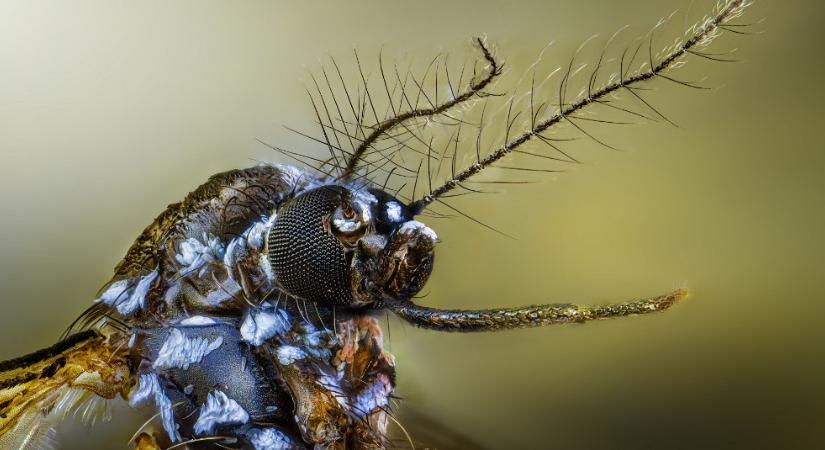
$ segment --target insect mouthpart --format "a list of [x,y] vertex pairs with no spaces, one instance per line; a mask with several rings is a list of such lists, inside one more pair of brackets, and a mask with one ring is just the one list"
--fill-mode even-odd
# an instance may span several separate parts
[[324,185],[302,193],[282,206],[268,236],[268,257],[278,283],[288,293],[307,300],[329,305],[366,306],[376,304],[386,298],[407,300],[420,291],[432,270],[433,252],[437,237],[434,231],[420,222],[413,220],[413,214],[407,206],[385,192],[376,189],[366,190],[355,190],[339,185]]

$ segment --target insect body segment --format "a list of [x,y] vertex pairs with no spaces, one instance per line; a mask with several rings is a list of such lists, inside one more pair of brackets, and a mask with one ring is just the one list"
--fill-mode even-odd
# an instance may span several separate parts
[[[109,324],[107,330],[128,340],[129,360],[137,382],[128,398],[134,406],[148,404],[156,407],[164,433],[159,442],[177,443],[225,435],[227,443],[246,448],[304,448],[305,442],[378,448],[384,445],[389,399],[394,387],[394,358],[383,350],[380,329],[373,319],[345,308],[359,304],[356,299],[374,300],[365,276],[379,273],[374,262],[384,257],[383,249],[390,246],[397,251],[410,233],[401,229],[403,212],[378,212],[387,205],[361,186],[344,186],[288,166],[266,166],[217,175],[181,203],[169,207],[189,212],[182,221],[170,224],[162,234],[143,233],[155,244],[136,242],[133,248],[153,248],[133,277],[115,277],[89,312],[90,320],[100,318]],[[191,199],[197,199],[200,208],[186,208]],[[292,283],[292,273],[306,284]],[[134,263],[121,263],[121,267],[137,267]],[[315,270],[312,277],[302,277],[309,270]],[[249,212],[237,206],[254,208]]]
[[[415,212],[390,194],[368,186],[331,179],[285,166],[253,168],[219,175],[189,196],[200,203],[155,239],[154,248],[134,277],[115,277],[97,303],[111,308],[100,316],[109,321],[109,332],[128,342],[128,356],[136,384],[129,396],[131,405],[152,404],[157,410],[169,444],[225,435],[225,442],[255,447],[265,436],[278,436],[291,447],[300,448],[306,443],[364,448],[383,448],[395,376],[393,356],[383,350],[381,330],[367,312],[386,307],[416,325],[451,331],[481,331],[570,322],[662,310],[679,297],[590,309],[563,305],[484,311],[443,311],[414,305],[412,298],[423,286],[432,271],[437,234],[415,218]],[[254,195],[250,190],[267,196],[235,204]],[[186,211],[187,201],[170,207]],[[133,248],[153,248],[139,240]],[[252,208],[252,212],[237,208],[239,204]]]
[[[487,68],[450,100],[423,108],[408,102],[408,108],[365,128],[358,113],[351,153],[326,140],[332,157],[316,171],[281,165],[264,165],[216,174],[180,202],[168,206],[135,241],[92,306],[70,327],[65,340],[48,349],[0,364],[0,445],[16,448],[43,448],[53,418],[88,405],[88,397],[110,399],[121,393],[134,406],[149,404],[157,410],[161,430],[139,429],[133,444],[145,450],[206,442],[226,448],[265,450],[320,448],[380,449],[388,446],[387,427],[393,418],[390,403],[395,386],[395,359],[383,349],[383,334],[372,312],[387,309],[415,326],[445,331],[493,331],[635,315],[664,311],[686,295],[682,290],[658,297],[592,307],[564,303],[483,310],[447,310],[417,305],[415,298],[432,273],[438,237],[432,228],[417,220],[432,204],[442,204],[452,190],[474,191],[462,184],[534,139],[561,122],[579,120],[576,114],[613,96],[640,83],[665,76],[684,58],[702,50],[750,3],[746,0],[721,1],[714,14],[690,30],[687,37],[667,50],[661,60],[631,75],[624,68],[601,89],[595,89],[598,72],[591,76],[587,94],[572,103],[560,99],[559,112],[542,121],[533,111],[530,128],[483,158],[477,148],[477,160],[462,170],[453,167],[450,178],[418,199],[391,194],[368,180],[379,159],[393,160],[374,144],[399,138],[391,132],[415,134],[416,120],[450,116],[456,106],[493,96],[483,91],[501,74],[501,66],[481,39],[477,40]],[[318,116],[322,126],[338,134],[337,123],[327,123]],[[433,152],[429,142],[426,153],[428,176]]]
[[[127,397],[133,406],[153,405],[164,433],[152,436],[158,444],[171,445],[208,439],[238,448],[265,450],[319,445],[330,448],[385,448],[391,396],[395,385],[394,357],[384,350],[381,330],[368,311],[387,308],[415,325],[446,331],[485,331],[572,322],[664,310],[682,296],[678,293],[652,300],[590,308],[568,305],[555,305],[483,311],[440,310],[418,306],[412,300],[432,272],[437,236],[403,202],[375,188],[343,182],[285,166],[253,168],[217,175],[180,204],[172,205],[157,221],[178,216],[178,221],[151,225],[134,246],[84,320],[93,323],[107,343],[113,343],[124,364],[135,383]],[[140,445],[148,445],[145,437],[138,433]],[[117,386],[129,388],[126,376]],[[195,199],[198,207],[186,206]]]

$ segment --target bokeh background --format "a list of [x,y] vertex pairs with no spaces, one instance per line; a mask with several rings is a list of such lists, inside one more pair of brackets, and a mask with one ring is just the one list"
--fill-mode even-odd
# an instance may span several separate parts
[[[691,299],[664,314],[589,324],[493,334],[460,335],[418,330],[392,319],[389,346],[398,359],[400,416],[421,447],[509,449],[822,449],[825,381],[825,272],[825,140],[822,136],[824,12],[822,1],[761,1],[748,10],[746,21],[767,20],[754,28],[762,34],[722,42],[720,49],[739,47],[740,64],[696,64],[714,90],[701,92],[665,85],[648,97],[680,127],[663,124],[597,128],[599,135],[630,151],[614,152],[592,144],[576,155],[586,163],[573,171],[498,195],[461,200],[464,209],[517,237],[510,240],[460,218],[433,222],[442,240],[425,304],[446,307],[489,307],[553,301],[598,302],[653,295],[687,285]],[[134,238],[165,205],[178,200],[213,173],[264,161],[287,162],[255,139],[322,154],[318,146],[283,129],[284,124],[311,131],[313,115],[304,93],[307,69],[316,69],[327,55],[376,54],[383,47],[387,57],[428,56],[442,51],[471,52],[467,39],[484,32],[513,71],[527,67],[548,41],[556,40],[549,64],[566,64],[575,47],[595,32],[609,34],[627,23],[637,35],[677,8],[693,17],[712,6],[707,0],[596,0],[403,2],[33,1],[3,0],[0,11],[0,360],[52,344],[66,325],[86,307]],[[117,405],[115,421],[88,430],[72,420],[60,430],[64,448],[119,449],[146,414]],[[679,15],[663,34],[675,37],[683,19]]]

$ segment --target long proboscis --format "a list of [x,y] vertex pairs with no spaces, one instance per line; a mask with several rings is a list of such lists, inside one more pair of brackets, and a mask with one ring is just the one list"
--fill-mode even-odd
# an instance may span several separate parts
[[570,304],[550,304],[511,308],[479,310],[445,310],[420,306],[408,301],[387,301],[386,306],[398,316],[419,327],[441,331],[458,332],[483,332],[524,328],[571,323],[582,323],[594,320],[645,314],[666,310],[687,296],[687,290],[681,289],[665,295],[644,299],[638,299],[625,302],[594,306]]

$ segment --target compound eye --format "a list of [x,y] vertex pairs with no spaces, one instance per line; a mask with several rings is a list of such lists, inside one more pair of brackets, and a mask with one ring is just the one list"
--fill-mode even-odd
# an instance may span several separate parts
[[[300,194],[286,203],[278,210],[277,217],[268,236],[268,256],[279,283],[287,292],[298,297],[328,305],[352,303],[352,275],[348,258],[347,240],[343,239],[337,228],[357,229],[357,223],[348,224],[344,216],[343,206],[349,204],[349,191],[340,186],[320,186]],[[333,220],[339,220],[338,225],[333,225]]]
[[368,223],[368,217],[361,209],[356,206],[348,204],[336,208],[331,217],[331,226],[333,233],[346,243],[354,245],[356,240],[365,234]]

